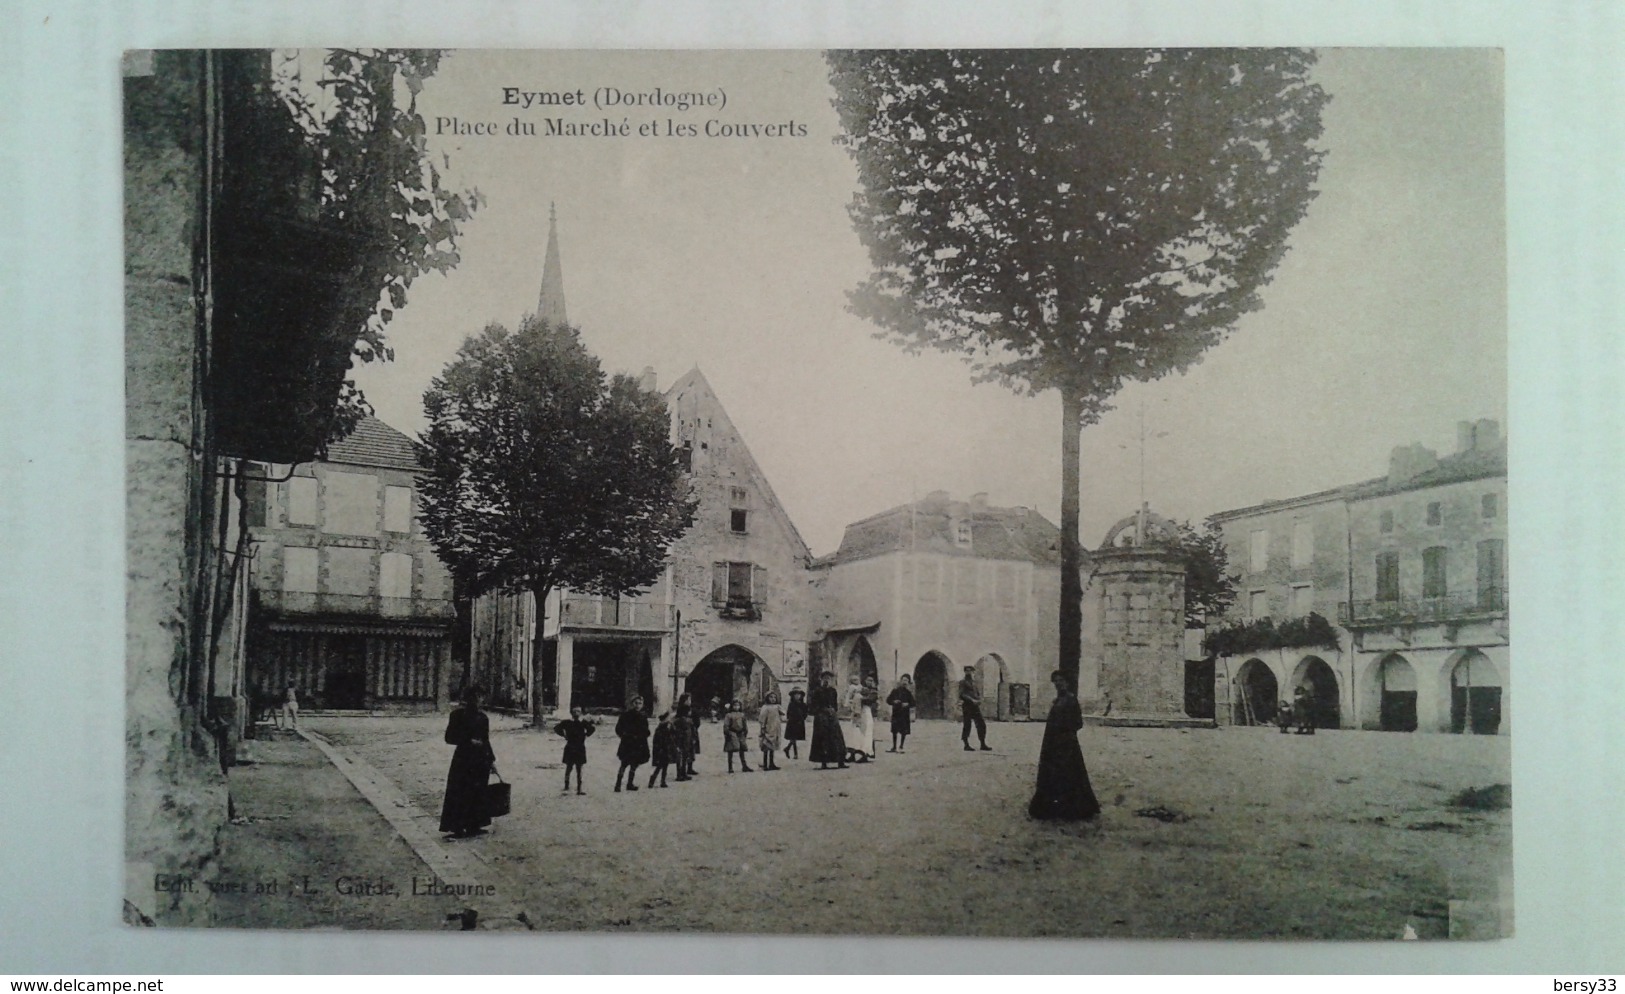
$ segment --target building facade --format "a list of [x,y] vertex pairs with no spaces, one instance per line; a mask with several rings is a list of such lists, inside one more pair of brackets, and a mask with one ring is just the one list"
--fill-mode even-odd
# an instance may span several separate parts
[[251,466],[245,513],[253,550],[252,595],[247,652],[251,686],[261,701],[277,700],[291,683],[307,706],[345,710],[444,708],[452,683],[451,630],[455,614],[450,576],[424,535],[415,511],[419,467],[410,438],[375,418],[367,416],[348,437],[329,446],[325,459],[291,466]]
[[[1506,565],[1506,444],[1495,421],[1459,422],[1457,451],[1442,458],[1419,444],[1394,448],[1387,476],[1305,496],[1218,513],[1232,569],[1238,576],[1237,600],[1225,622],[1278,633],[1253,640],[1264,645],[1220,657],[1215,673],[1218,720],[1237,724],[1266,723],[1279,702],[1303,686],[1310,694],[1319,727],[1504,734],[1510,731],[1510,644]],[[1312,613],[1331,623],[1318,628],[1302,623]]]
[[[1030,508],[989,506],[983,493],[961,502],[939,491],[847,526],[839,550],[815,564],[824,575],[824,624],[817,655],[843,686],[851,675],[873,676],[886,688],[906,673],[913,678],[919,718],[954,717],[963,667],[974,666],[985,717],[1019,720],[1046,713],[1054,694],[1048,677],[1058,653],[1059,529]],[[1085,650],[1079,694],[1087,703],[1097,695],[1098,653]],[[1094,602],[1085,597],[1086,615]]]

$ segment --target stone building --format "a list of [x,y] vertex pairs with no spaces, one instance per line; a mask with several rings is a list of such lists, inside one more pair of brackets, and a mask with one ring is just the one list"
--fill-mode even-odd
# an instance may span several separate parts
[[424,708],[445,707],[451,678],[450,629],[455,614],[449,574],[428,542],[415,515],[416,483],[421,471],[410,438],[370,415],[346,438],[329,446],[323,459],[291,466],[250,466],[246,515],[254,550],[252,613],[248,639],[249,681],[262,700],[278,700],[290,682],[307,705],[332,709]]
[[[817,655],[843,686],[850,675],[875,676],[885,689],[906,673],[913,678],[920,718],[952,717],[957,711],[957,685],[965,666],[975,666],[985,717],[1020,720],[1046,713],[1054,694],[1048,678],[1058,654],[1059,529],[1030,508],[989,506],[983,493],[961,502],[941,490],[847,526],[839,550],[814,564],[823,575],[824,621]],[[1086,702],[1095,695],[1098,658],[1086,649],[1079,693]]]
[[[643,695],[649,710],[668,708],[679,692],[690,691],[698,701],[742,699],[750,708],[782,683],[805,683],[816,596],[808,549],[703,374],[696,368],[677,380],[663,395],[671,416],[672,440],[687,456],[692,493],[699,500],[693,525],[672,547],[663,576],[649,588],[623,598],[603,598],[565,590],[550,595],[543,617],[543,655],[539,691],[543,708],[619,710],[633,694]],[[496,594],[478,598],[472,611],[475,678],[496,688],[499,702],[524,708],[537,615],[530,594]],[[646,370],[645,389],[654,389],[654,372]]]
[[[1219,720],[1235,723],[1264,722],[1277,702],[1301,685],[1310,691],[1320,727],[1499,733],[1510,731],[1510,644],[1505,552],[1506,522],[1506,444],[1495,421],[1459,422],[1457,451],[1442,458],[1420,444],[1394,448],[1385,477],[1307,495],[1218,513],[1233,569],[1239,576],[1237,601],[1226,621],[1232,625],[1270,619],[1272,629],[1299,634],[1225,656],[1215,671]],[[1318,633],[1284,624],[1313,613],[1332,623]]]

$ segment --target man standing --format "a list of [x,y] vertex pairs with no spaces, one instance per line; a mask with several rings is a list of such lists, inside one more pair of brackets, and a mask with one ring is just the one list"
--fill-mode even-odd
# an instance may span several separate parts
[[986,740],[986,723],[980,709],[981,695],[975,677],[975,668],[967,665],[964,669],[964,677],[959,684],[959,698],[962,714],[962,743],[965,751],[974,751],[969,744],[969,736],[974,723],[982,751],[992,751]]

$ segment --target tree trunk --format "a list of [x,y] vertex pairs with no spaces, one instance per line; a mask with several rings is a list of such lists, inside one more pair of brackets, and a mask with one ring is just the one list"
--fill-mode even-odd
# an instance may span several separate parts
[[1081,662],[1082,587],[1080,570],[1081,558],[1078,536],[1080,503],[1080,445],[1082,398],[1074,392],[1062,389],[1062,488],[1060,520],[1061,543],[1059,632],[1057,668],[1067,677],[1075,692],[1079,692],[1078,680]]
[[551,587],[544,584],[531,589],[535,604],[536,622],[528,683],[532,724],[537,729],[545,728],[543,693],[545,642],[545,613],[546,603]]

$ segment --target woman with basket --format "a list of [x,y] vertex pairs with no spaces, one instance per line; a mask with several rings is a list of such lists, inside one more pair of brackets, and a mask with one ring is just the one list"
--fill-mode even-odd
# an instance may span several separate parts
[[486,797],[488,780],[494,768],[494,753],[489,741],[489,719],[479,707],[481,692],[477,686],[471,686],[464,691],[462,706],[452,711],[444,737],[445,742],[455,747],[448,773],[439,829],[454,838],[465,838],[480,834],[492,820]]

